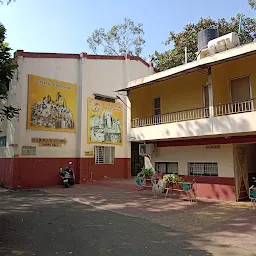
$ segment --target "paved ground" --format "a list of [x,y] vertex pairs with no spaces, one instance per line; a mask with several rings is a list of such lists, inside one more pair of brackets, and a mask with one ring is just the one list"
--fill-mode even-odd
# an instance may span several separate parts
[[188,256],[213,255],[242,255],[249,256],[256,255],[255,235],[256,231],[256,212],[251,213],[243,205],[238,207],[232,204],[220,204],[207,202],[197,203],[184,202],[179,199],[157,199],[146,193],[138,194],[111,188],[105,188],[88,185],[86,186],[78,186],[68,189],[58,188],[48,189],[43,192],[2,192],[0,204],[0,255],[7,256],[20,255],[24,256],[31,255],[49,256],[54,255],[130,255],[134,256],[141,255],[184,255]]

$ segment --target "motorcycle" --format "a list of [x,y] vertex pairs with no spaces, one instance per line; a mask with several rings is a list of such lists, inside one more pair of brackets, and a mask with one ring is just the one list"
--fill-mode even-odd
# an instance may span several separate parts
[[61,167],[59,173],[62,179],[62,182],[64,186],[68,188],[69,187],[72,185],[74,185],[75,181],[75,175],[73,170],[72,169],[72,162],[69,162],[69,166],[65,167],[64,169],[64,171]]

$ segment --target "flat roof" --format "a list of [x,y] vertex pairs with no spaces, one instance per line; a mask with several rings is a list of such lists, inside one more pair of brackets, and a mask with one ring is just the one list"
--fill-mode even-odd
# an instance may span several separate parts
[[251,43],[247,44],[219,53],[215,54],[216,55],[206,57],[192,62],[175,67],[155,74],[132,81],[128,83],[128,87],[116,91],[128,91],[136,88],[145,86],[153,83],[162,81],[166,80],[186,74],[212,66],[229,61],[252,55],[256,53],[256,41]]
[[14,57],[34,58],[56,58],[75,59],[80,59],[84,58],[88,59],[92,59],[99,60],[97,59],[106,60],[126,60],[126,59],[139,61],[148,67],[152,66],[148,63],[145,60],[138,56],[134,56],[128,55],[124,56],[106,55],[100,55],[88,54],[83,52],[79,54],[62,53],[58,53],[38,52],[27,52],[23,50],[18,50],[14,53]]

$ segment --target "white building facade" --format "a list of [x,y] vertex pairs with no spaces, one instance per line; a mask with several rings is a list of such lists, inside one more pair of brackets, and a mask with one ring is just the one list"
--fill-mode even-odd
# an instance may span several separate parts
[[[119,88],[127,85],[129,81],[152,74],[155,70],[141,58],[132,56],[111,56],[80,54],[32,53],[20,50],[15,53],[15,58],[18,64],[18,71],[10,85],[8,103],[20,109],[19,117],[7,122],[5,127],[6,131],[0,135],[2,143],[0,149],[2,169],[0,177],[0,184],[13,188],[25,188],[55,185],[60,183],[58,172],[59,168],[66,165],[71,160],[74,164],[77,182],[83,183],[93,179],[98,179],[106,177],[113,178],[130,178],[130,144],[127,140],[127,120],[131,119],[127,115],[127,101],[126,97],[119,96],[114,92]],[[91,108],[96,106],[100,108]]]

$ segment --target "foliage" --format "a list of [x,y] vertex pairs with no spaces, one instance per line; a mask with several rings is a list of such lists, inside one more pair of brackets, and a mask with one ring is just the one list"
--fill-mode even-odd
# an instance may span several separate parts
[[[165,43],[167,45],[174,44],[174,48],[170,50],[160,53],[156,51],[153,57],[156,63],[156,67],[158,71],[162,71],[171,68],[184,64],[184,50],[186,46],[188,50],[188,62],[195,60],[197,56],[197,36],[199,31],[206,28],[218,28],[219,30],[220,36],[227,34],[231,32],[238,32],[240,19],[241,14],[236,15],[238,16],[233,17],[228,21],[223,18],[216,21],[209,17],[207,18],[201,18],[197,24],[188,23],[180,33],[171,32],[169,37]],[[256,19],[243,16],[242,19],[242,30],[239,35],[241,44],[245,44],[254,41],[256,38]]]
[[256,9],[256,0],[248,0],[248,2],[252,9]]
[[180,182],[184,181],[183,178],[175,174],[167,174],[163,176],[163,180],[166,182]]
[[153,176],[154,170],[151,168],[147,168],[144,167],[140,170],[142,171],[138,173],[137,177],[140,178],[144,177],[148,178],[151,178]]
[[93,32],[91,36],[88,37],[87,41],[91,50],[96,54],[99,50],[100,47],[103,47],[105,54],[110,55],[127,55],[125,54],[134,55],[140,55],[142,51],[142,47],[145,43],[145,40],[143,38],[144,33],[143,28],[143,24],[139,23],[137,24],[129,18],[125,18],[123,24],[114,25],[108,32],[103,28],[97,29]]
[[7,5],[11,3],[11,2],[15,2],[15,0],[0,0],[0,4],[7,4]]
[[[0,25],[0,98],[2,102],[7,100],[7,92],[9,88],[9,84],[12,78],[13,78],[14,72],[16,70],[17,66],[16,64],[11,57],[11,49],[7,43],[5,41],[6,35],[6,31],[5,27],[1,24]],[[15,108],[12,106],[3,106],[0,111],[0,118],[2,121],[5,117],[9,120],[18,115],[19,109]]]

